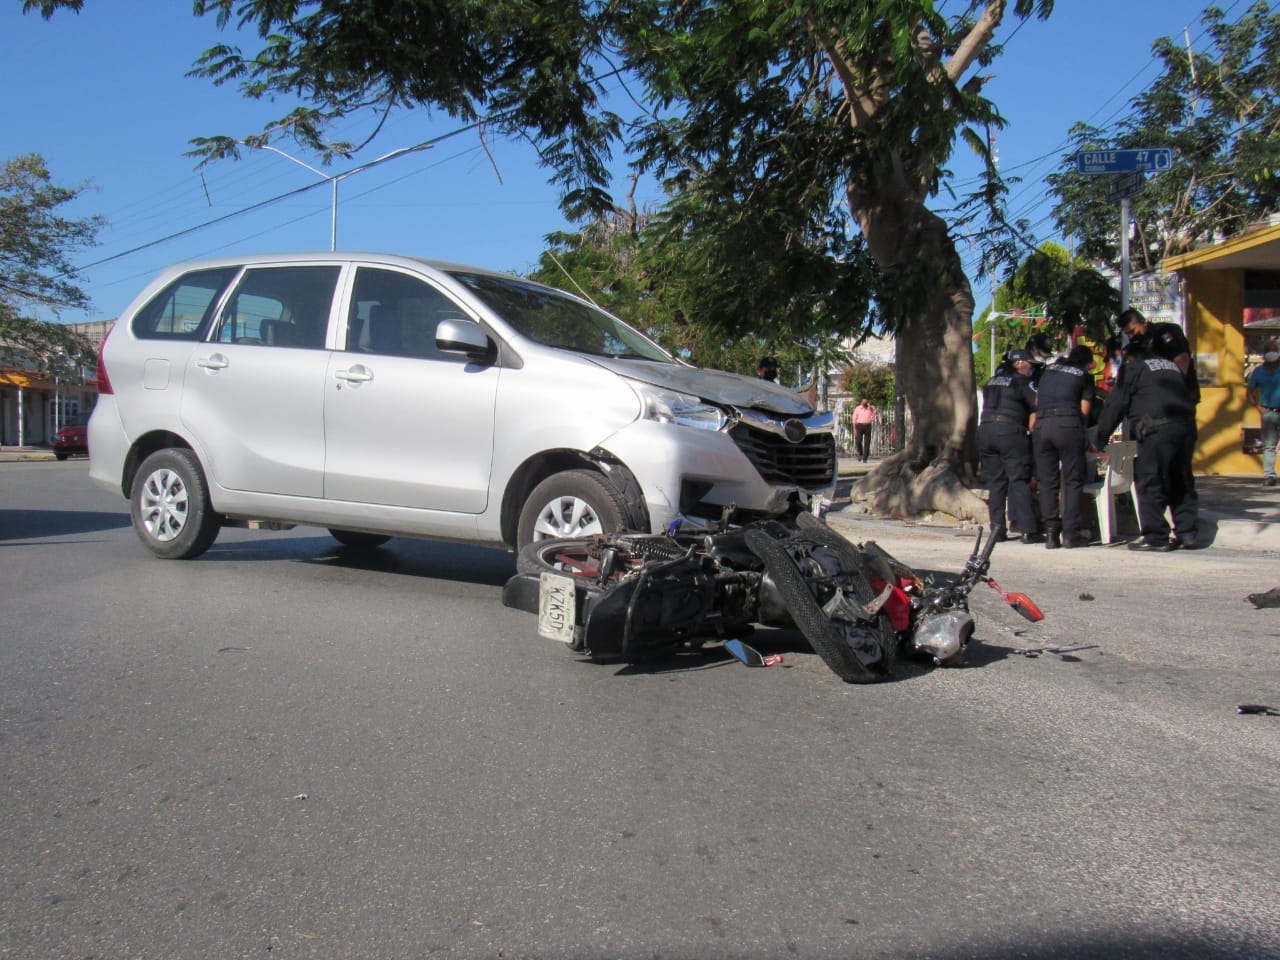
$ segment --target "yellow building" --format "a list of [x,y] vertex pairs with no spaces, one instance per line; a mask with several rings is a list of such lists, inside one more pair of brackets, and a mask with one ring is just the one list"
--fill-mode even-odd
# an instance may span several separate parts
[[1261,456],[1244,450],[1245,434],[1255,434],[1259,424],[1257,411],[1247,406],[1245,380],[1253,365],[1260,361],[1261,345],[1267,338],[1280,337],[1280,223],[1271,223],[1218,244],[1164,260],[1163,272],[1178,274],[1182,280],[1187,332],[1200,376],[1202,396],[1197,413],[1199,439],[1193,469],[1198,474],[1261,474]]

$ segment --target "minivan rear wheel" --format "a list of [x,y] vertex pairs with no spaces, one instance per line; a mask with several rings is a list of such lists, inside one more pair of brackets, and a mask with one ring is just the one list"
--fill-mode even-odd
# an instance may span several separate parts
[[517,550],[538,539],[581,537],[599,533],[616,533],[622,530],[627,505],[621,494],[605,478],[589,470],[571,470],[552,475],[537,485],[525,502],[517,526]]
[[221,528],[221,519],[213,510],[203,472],[193,452],[182,448],[160,450],[145,459],[134,478],[131,490],[131,515],[135,531],[146,548],[162,559],[191,559],[205,552],[215,540]]

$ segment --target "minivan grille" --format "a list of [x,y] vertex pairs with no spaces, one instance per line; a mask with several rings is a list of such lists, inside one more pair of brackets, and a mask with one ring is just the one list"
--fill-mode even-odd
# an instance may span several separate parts
[[766,481],[774,484],[791,485],[806,489],[815,489],[830,486],[835,475],[836,459],[834,435],[828,432],[808,434],[800,443],[792,443],[781,436],[753,428],[744,422],[740,422],[730,430],[729,435],[757,469]]

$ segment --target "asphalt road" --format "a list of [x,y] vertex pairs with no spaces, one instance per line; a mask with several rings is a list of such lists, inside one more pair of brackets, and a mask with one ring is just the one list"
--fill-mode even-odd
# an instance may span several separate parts
[[[1004,588],[1028,591],[1047,610],[1044,624],[1026,624],[985,587],[974,596],[978,643],[966,669],[911,667],[893,684],[845,686],[793,634],[774,632],[752,641],[786,665],[754,670],[710,652],[641,669],[589,664],[536,635],[531,616],[501,607],[500,590],[514,563],[504,552],[397,539],[363,563],[343,552],[323,531],[227,532],[203,559],[184,563],[150,559],[129,529],[125,502],[90,486],[83,461],[0,465],[0,958],[630,958],[851,957],[1014,958],[1115,957],[1280,958],[1280,717],[1237,715],[1237,703],[1280,703],[1280,609],[1256,610],[1242,598],[1280,584],[1276,556],[1219,550],[1162,555],[1001,545],[992,571]],[[958,570],[970,543],[950,532],[836,518],[840,529],[926,570]]]

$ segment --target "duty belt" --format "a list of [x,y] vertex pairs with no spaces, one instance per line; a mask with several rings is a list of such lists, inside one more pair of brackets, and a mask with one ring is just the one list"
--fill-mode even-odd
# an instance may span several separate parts
[[1185,417],[1174,417],[1156,418],[1142,417],[1141,420],[1149,431],[1151,431],[1172,423],[1180,423],[1187,424],[1195,422],[1191,418]]
[[1046,418],[1074,416],[1078,418],[1083,416],[1078,408],[1051,408],[1043,411],[1037,410],[1036,415],[1038,420]]
[[1027,425],[1027,420],[999,414],[984,414],[980,423],[1004,422],[1016,424],[1025,428]]

